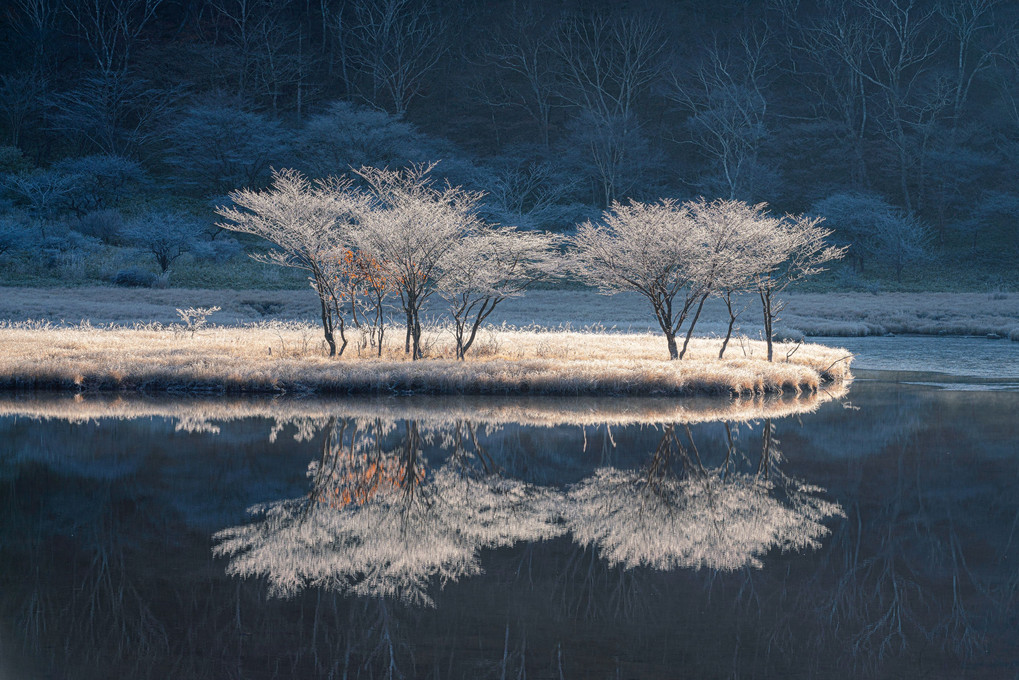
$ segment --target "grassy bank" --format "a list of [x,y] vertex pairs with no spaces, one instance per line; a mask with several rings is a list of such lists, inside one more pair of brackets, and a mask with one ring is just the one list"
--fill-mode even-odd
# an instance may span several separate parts
[[[854,336],[896,334],[998,335],[1019,340],[1019,293],[791,293],[777,326],[780,335],[791,338],[802,336]],[[136,289],[93,287],[89,288],[0,288],[0,318],[21,321],[30,319],[77,323],[87,318],[94,324],[172,323],[178,321],[175,307],[216,306],[223,308],[210,321],[223,326],[271,320],[299,320],[314,323],[318,313],[315,295],[308,290]],[[634,332],[656,330],[647,302],[636,295],[603,296],[588,290],[534,290],[524,297],[504,301],[489,320],[519,327],[534,325],[549,328],[573,328],[596,327]],[[698,335],[724,335],[727,319],[725,309],[716,299],[707,304],[698,325]],[[747,307],[739,319],[742,334],[757,338],[761,330],[759,305],[747,297]],[[441,320],[440,310],[431,310],[432,318]]]
[[734,340],[724,361],[717,360],[719,340],[695,339],[686,360],[669,362],[661,335],[563,331],[485,330],[467,362],[453,361],[450,333],[433,327],[424,334],[425,359],[414,363],[405,358],[399,328],[392,331],[381,358],[368,358],[355,340],[342,359],[325,357],[320,334],[314,326],[297,323],[266,323],[254,326],[213,327],[195,334],[161,327],[90,326],[51,327],[35,324],[10,324],[0,330],[0,388],[12,389],[180,391],[225,393],[478,394],[539,394],[562,395],[597,394],[656,395],[757,394],[810,391],[848,379],[850,357],[846,351],[818,345],[777,345],[775,362],[766,362],[764,343]]

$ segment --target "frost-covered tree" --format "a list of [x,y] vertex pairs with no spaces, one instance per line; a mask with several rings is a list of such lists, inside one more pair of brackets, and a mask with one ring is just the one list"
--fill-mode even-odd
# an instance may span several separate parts
[[337,101],[328,105],[325,110],[309,118],[296,137],[295,153],[302,167],[315,176],[324,176],[363,166],[401,166],[411,162],[420,162],[431,155],[428,140],[410,124],[383,111],[357,106],[345,101]]
[[729,316],[728,328],[718,358],[723,357],[738,315],[734,296],[755,288],[756,276],[769,267],[772,255],[769,244],[770,222],[760,219],[763,206],[752,206],[738,200],[719,199],[709,202],[702,199],[686,203],[692,218],[700,228],[701,241],[697,250],[694,279],[700,298],[690,324],[680,357],[684,354],[704,304],[710,296],[717,295],[725,302]]
[[905,266],[925,259],[929,254],[930,232],[919,218],[891,205],[880,197],[873,194],[850,192],[838,192],[812,205],[812,212],[825,218],[827,224],[833,228],[835,241],[849,247],[849,256],[858,271],[863,271],[866,261],[871,260],[886,263],[894,268],[899,279]]
[[524,228],[542,228],[549,229],[562,228],[564,223],[572,225],[576,220],[570,220],[564,216],[576,206],[564,205],[576,192],[580,184],[575,173],[562,164],[545,161],[534,161],[508,155],[492,161],[485,176],[478,179],[486,191],[485,202],[495,221],[514,224]]
[[72,188],[69,184],[67,176],[52,169],[37,169],[31,171],[8,175],[3,180],[5,188],[16,197],[27,205],[35,218],[39,219],[49,217],[56,213],[62,205],[67,194]]
[[785,478],[780,494],[776,483],[759,473],[731,472],[727,466],[707,469],[681,444],[674,425],[664,428],[662,441],[643,470],[598,469],[595,474],[572,487],[567,494],[565,522],[577,542],[585,546],[595,546],[606,561],[628,569],[643,566],[661,570],[687,568],[729,571],[762,566],[761,558],[775,548],[785,551],[819,547],[819,539],[830,532],[822,522],[829,517],[844,515],[839,505],[819,497],[820,490]]
[[65,205],[78,216],[82,217],[93,211],[106,209],[114,206],[145,180],[145,174],[140,164],[126,157],[110,154],[98,154],[77,158],[67,158],[54,165],[53,169],[63,175],[68,189],[64,196]]
[[762,231],[760,246],[763,256],[759,262],[759,269],[754,275],[755,288],[762,304],[763,319],[768,361],[773,361],[773,324],[785,303],[775,297],[793,283],[823,271],[825,263],[843,258],[847,248],[829,245],[827,240],[833,232],[820,225],[824,218],[790,215],[775,217],[767,213],[765,203],[753,207]]
[[[170,132],[170,151],[166,159],[175,169],[176,174],[187,182],[206,190],[228,189],[240,186],[253,187],[262,183],[272,164],[285,156],[288,150],[288,144],[279,124],[259,113],[245,110],[234,102],[213,97],[210,101],[191,106],[177,121]],[[344,168],[336,168],[331,172],[342,172]]]
[[[412,420],[399,425],[389,420],[337,420],[328,423],[322,458],[308,466],[313,488],[307,497],[272,503],[250,509],[259,519],[254,523],[221,531],[216,536],[215,553],[231,557],[228,574],[267,577],[274,595],[291,596],[308,587],[319,587],[362,596],[389,597],[411,604],[432,605],[427,586],[434,581],[446,583],[480,572],[479,550],[556,537],[564,530],[555,521],[558,493],[503,477],[488,469],[479,451],[470,449],[458,425],[444,425],[429,429]],[[449,449],[451,456],[440,466],[432,466],[421,451],[426,443]]]
[[[275,247],[267,252],[251,255],[259,261],[302,270],[308,273],[310,285],[318,296],[324,335],[331,356],[343,353],[346,343],[341,283],[337,276],[337,269],[344,252],[348,250],[352,227],[365,216],[369,208],[368,200],[362,193],[354,189],[350,180],[335,178],[313,182],[295,170],[274,171],[271,187],[264,190],[241,189],[228,194],[234,205],[218,207],[216,211],[225,221],[216,225],[224,229],[255,235],[268,241]],[[334,334],[337,330],[341,344],[338,351]]]
[[461,239],[448,257],[439,286],[439,294],[446,300],[453,324],[457,358],[463,360],[466,353],[471,347],[482,324],[503,300],[523,294],[524,290],[536,282],[554,275],[554,238],[543,232],[523,232],[510,227],[485,227]]
[[444,267],[463,239],[483,226],[476,212],[482,194],[451,185],[438,185],[428,176],[434,165],[413,165],[400,170],[363,167],[357,172],[369,188],[373,201],[372,209],[365,214],[354,234],[356,247],[374,259],[397,288],[407,325],[405,349],[415,360],[422,357],[420,313],[423,305],[441,285]]
[[201,221],[189,216],[167,211],[156,211],[137,218],[131,224],[125,233],[127,241],[152,255],[160,269],[161,273],[165,275],[173,263],[189,251],[200,238],[204,230],[204,225]]
[[4,216],[0,218],[0,256],[10,252],[16,251],[28,245],[31,241],[30,234],[22,222],[10,216]]
[[571,262],[574,272],[585,281],[595,286],[605,295],[631,291],[639,293],[650,302],[656,319],[666,338],[670,359],[680,358],[675,337],[702,294],[697,284],[698,247],[702,240],[700,229],[687,206],[665,198],[657,203],[650,204],[632,201],[626,204],[616,203],[604,212],[599,223],[586,222],[579,227],[571,242],[573,252]]

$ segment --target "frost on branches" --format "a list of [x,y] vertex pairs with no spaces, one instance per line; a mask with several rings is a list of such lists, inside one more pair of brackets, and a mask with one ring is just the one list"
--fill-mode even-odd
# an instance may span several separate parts
[[[670,359],[682,359],[704,303],[712,294],[725,298],[731,316],[729,334],[735,319],[731,297],[741,292],[754,292],[761,298],[769,356],[772,361],[772,326],[781,305],[773,296],[795,281],[822,271],[825,263],[842,257],[845,250],[829,246],[824,242],[831,232],[818,226],[822,219],[792,216],[774,217],[767,213],[765,204],[751,206],[737,200],[695,201],[680,203],[666,199],[656,203],[614,203],[597,223],[588,222],[580,226],[572,241],[572,270],[607,295],[627,291],[641,293],[650,303],[655,317],[666,338]],[[675,339],[686,321],[690,320],[682,352]]]

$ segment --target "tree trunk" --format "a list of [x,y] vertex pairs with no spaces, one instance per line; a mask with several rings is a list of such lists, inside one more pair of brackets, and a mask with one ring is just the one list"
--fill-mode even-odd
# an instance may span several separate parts
[[675,334],[673,333],[666,332],[666,337],[670,356],[670,360],[679,360],[679,354],[676,341]]
[[731,299],[731,291],[725,295],[725,301],[729,315],[729,321],[726,335],[723,341],[719,354],[719,359],[723,359],[726,348],[731,338],[737,315],[733,311],[733,307]]
[[769,362],[773,361],[773,320],[774,322],[772,307],[771,291],[760,290],[760,295],[762,305],[765,335],[767,346],[767,359]]
[[420,344],[421,332],[421,327],[419,317],[419,310],[412,306],[409,311],[408,326],[410,333],[411,348],[412,360],[417,360],[423,357]]
[[406,325],[405,348],[405,354],[410,353],[411,349],[411,342],[413,325],[411,308],[408,306],[406,309]]
[[706,294],[702,295],[694,316],[692,319],[683,343],[682,351],[679,354],[679,359],[683,359],[685,355],[697,321],[708,296],[707,292]]
[[332,325],[327,304],[325,300],[320,296],[321,317],[322,321],[325,339],[329,348],[329,356],[332,357],[336,355],[336,344],[333,336]]

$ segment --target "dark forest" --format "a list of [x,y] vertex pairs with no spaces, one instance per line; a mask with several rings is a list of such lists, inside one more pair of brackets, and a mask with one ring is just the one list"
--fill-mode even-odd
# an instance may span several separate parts
[[[352,167],[440,161],[435,171],[454,184],[485,191],[486,219],[527,228],[564,232],[616,201],[706,196],[768,203],[773,211],[822,215],[850,254],[819,285],[842,289],[1011,288],[1019,242],[1016,154],[1019,144],[1019,5],[1001,0],[833,0],[588,2],[433,0],[8,0],[0,11],[0,266],[5,283],[132,278],[165,273],[177,257],[216,265],[234,259],[241,246],[214,228],[214,209],[232,189],[265,185],[273,168],[294,168],[315,177],[345,173]],[[138,268],[120,256],[61,274],[41,271],[32,253],[49,252],[66,269],[73,253],[134,249]]]

